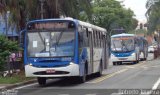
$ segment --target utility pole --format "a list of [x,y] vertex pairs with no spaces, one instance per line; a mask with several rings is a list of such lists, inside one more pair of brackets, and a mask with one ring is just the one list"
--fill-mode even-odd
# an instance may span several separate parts
[[39,0],[41,4],[41,13],[40,11],[41,15],[41,19],[45,18],[44,17],[44,4],[45,0]]
[[5,29],[6,34],[6,38],[8,38],[8,23],[9,19],[8,21],[9,17],[10,11],[6,11],[5,14],[5,27],[6,31]]
[[[5,30],[6,34],[6,39],[8,39],[8,27],[9,29],[8,24],[9,20],[7,19],[9,19],[10,11],[5,11],[5,24],[6,32]],[[9,76],[11,76],[11,73],[12,67],[9,61],[9,57],[8,55],[6,59],[7,59],[6,63],[7,61],[8,72],[9,70],[8,74],[9,72]]]

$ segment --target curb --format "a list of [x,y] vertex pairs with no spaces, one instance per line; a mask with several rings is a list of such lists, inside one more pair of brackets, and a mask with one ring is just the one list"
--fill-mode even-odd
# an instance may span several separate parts
[[36,79],[32,79],[34,80],[31,80],[23,82],[12,84],[11,85],[0,88],[0,90],[9,89],[13,89],[13,88],[25,85],[35,83],[38,81]]

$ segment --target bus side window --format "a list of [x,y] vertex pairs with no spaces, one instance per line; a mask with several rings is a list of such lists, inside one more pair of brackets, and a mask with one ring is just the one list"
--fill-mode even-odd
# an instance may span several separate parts
[[135,47],[138,45],[137,40],[136,38],[135,41]]
[[99,39],[99,31],[96,31],[97,43],[97,47],[99,48],[100,47],[99,44],[100,44]]
[[87,39],[89,36],[88,27],[87,29],[86,27],[86,33]]
[[82,31],[79,31],[79,39],[80,47],[88,47],[89,46],[88,41],[88,39],[87,34],[88,34],[85,28],[83,28]]
[[94,48],[97,48],[97,34],[96,36],[97,32],[95,29],[93,32],[93,36]]
[[79,47],[83,47],[83,39],[81,35],[81,32],[79,32],[78,35]]

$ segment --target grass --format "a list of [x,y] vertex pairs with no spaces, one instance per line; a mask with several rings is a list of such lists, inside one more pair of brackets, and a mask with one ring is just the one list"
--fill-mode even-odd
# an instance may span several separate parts
[[29,78],[25,77],[25,76],[24,72],[20,72],[20,73],[16,75],[12,75],[11,77],[7,76],[8,77],[0,77],[0,84],[12,84],[16,83],[23,82],[33,79],[34,78]]

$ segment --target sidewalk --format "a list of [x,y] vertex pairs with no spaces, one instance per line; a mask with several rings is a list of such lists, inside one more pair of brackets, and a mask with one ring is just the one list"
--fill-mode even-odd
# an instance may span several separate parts
[[30,80],[23,82],[12,84],[0,84],[0,91],[4,89],[10,89],[21,86],[34,83],[38,81],[35,79],[31,79],[33,80]]
[[6,87],[10,85],[11,84],[0,84],[0,90],[5,88]]

